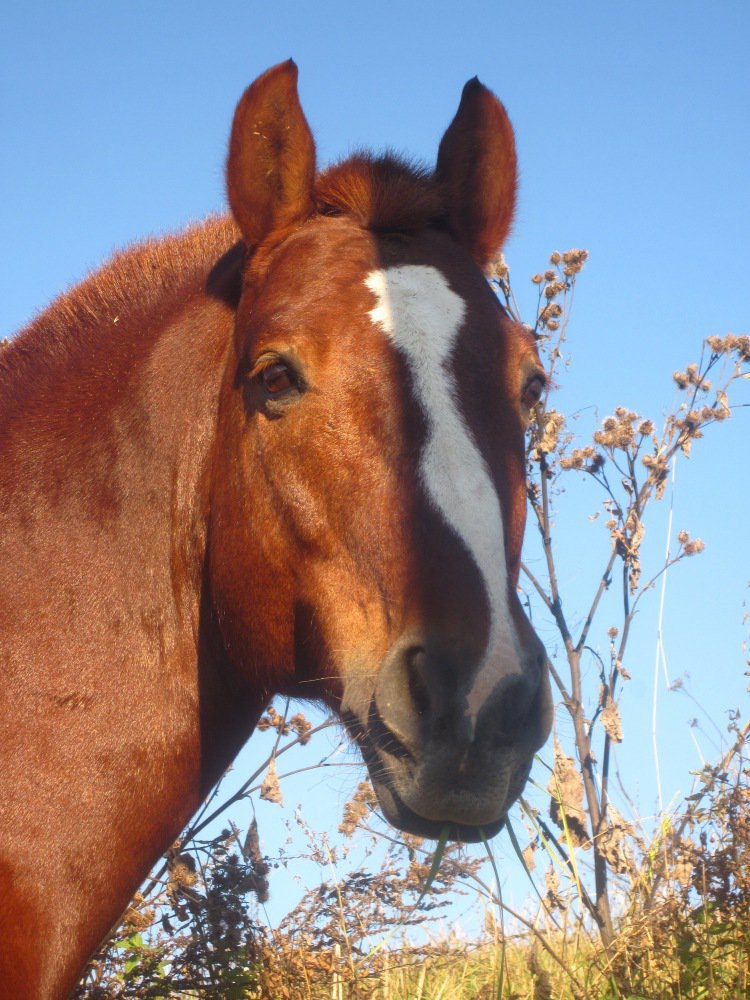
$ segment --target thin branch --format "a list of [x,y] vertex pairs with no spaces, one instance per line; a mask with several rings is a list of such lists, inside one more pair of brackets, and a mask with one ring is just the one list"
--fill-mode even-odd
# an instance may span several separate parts
[[549,611],[553,612],[553,603],[542,586],[526,564],[522,560],[521,565],[521,569],[533,586],[539,596]]
[[609,587],[611,582],[611,576],[614,563],[617,557],[617,546],[613,544],[606,567],[600,578],[600,581],[595,596],[581,631],[580,636],[575,648],[577,652],[581,651],[586,643],[589,631],[592,624],[602,596]]

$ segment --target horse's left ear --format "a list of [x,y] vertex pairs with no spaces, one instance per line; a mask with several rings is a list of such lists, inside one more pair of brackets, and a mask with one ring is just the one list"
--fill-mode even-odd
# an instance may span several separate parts
[[227,165],[227,189],[230,207],[248,247],[253,249],[272,233],[301,223],[312,214],[314,206],[315,150],[314,141],[300,104],[297,92],[298,71],[294,61],[290,60],[268,70],[249,87],[240,100],[233,121]]
[[449,227],[456,239],[466,247],[483,269],[493,260],[509,233],[515,208],[517,173],[514,133],[504,107],[490,91],[475,78],[465,85],[458,111],[440,143],[435,176],[441,186]]

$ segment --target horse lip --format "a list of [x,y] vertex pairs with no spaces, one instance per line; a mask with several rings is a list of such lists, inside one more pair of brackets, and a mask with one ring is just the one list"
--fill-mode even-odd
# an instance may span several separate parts
[[447,840],[465,843],[478,843],[492,838],[502,829],[506,820],[506,812],[498,819],[485,824],[476,826],[427,818],[417,813],[407,805],[392,786],[379,782],[373,783],[386,820],[401,831],[415,836],[437,840],[447,833]]
[[[527,765],[510,778],[508,790],[501,803],[502,811],[500,815],[482,824],[465,823],[452,819],[440,819],[422,815],[409,806],[397,789],[397,783],[388,779],[395,763],[412,779],[420,761],[381,720],[372,703],[366,724],[350,709],[342,713],[342,719],[359,748],[367,767],[385,819],[394,827],[406,833],[431,839],[439,839],[447,829],[448,839],[465,843],[477,843],[495,836],[505,824],[508,808],[522,790],[531,765],[531,755]],[[393,759],[391,765],[383,766],[386,757]]]

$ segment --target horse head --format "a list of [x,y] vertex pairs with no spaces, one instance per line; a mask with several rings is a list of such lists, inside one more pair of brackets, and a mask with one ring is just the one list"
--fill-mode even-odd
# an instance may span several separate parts
[[466,84],[456,116],[441,141],[435,171],[419,170],[395,158],[358,155],[317,173],[314,142],[297,97],[297,69],[290,61],[266,72],[245,92],[234,115],[227,169],[227,194],[246,249],[231,352],[221,391],[210,504],[208,575],[213,610],[232,667],[257,688],[321,700],[339,714],[363,752],[386,819],[404,831],[435,837],[448,825],[451,836],[470,841],[496,833],[526,780],[533,755],[549,734],[551,708],[545,651],[521,607],[517,587],[526,508],[524,430],[545,381],[532,336],[502,310],[483,273],[509,233],[515,202],[516,162],[512,127],[500,102],[475,79]]

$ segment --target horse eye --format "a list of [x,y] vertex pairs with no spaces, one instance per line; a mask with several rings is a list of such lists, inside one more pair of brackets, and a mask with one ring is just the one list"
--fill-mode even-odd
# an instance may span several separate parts
[[526,407],[531,408],[538,404],[541,399],[546,383],[545,378],[541,375],[535,375],[529,380],[524,389],[522,395],[522,402]]
[[261,376],[264,388],[269,396],[277,396],[292,388],[296,385],[293,375],[289,367],[285,363],[277,362],[262,370]]

